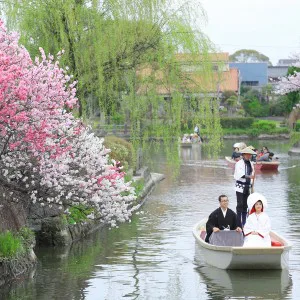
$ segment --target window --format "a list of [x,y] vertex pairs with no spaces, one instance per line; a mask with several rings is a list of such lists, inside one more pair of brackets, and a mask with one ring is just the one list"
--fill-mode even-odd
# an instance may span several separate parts
[[259,81],[242,81],[241,84],[245,86],[259,86]]

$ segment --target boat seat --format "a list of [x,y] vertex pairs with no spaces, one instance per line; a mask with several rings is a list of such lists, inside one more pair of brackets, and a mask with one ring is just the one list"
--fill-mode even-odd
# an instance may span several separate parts
[[209,239],[209,243],[213,245],[220,246],[239,247],[243,246],[244,238],[242,232],[238,232],[234,230],[220,230],[222,231],[212,233]]
[[271,246],[274,247],[279,247],[284,246],[283,243],[282,243],[278,241],[271,241]]

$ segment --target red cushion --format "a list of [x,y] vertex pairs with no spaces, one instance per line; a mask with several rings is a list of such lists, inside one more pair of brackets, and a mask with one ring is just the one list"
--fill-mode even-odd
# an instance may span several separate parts
[[271,241],[271,246],[276,247],[280,247],[284,245],[280,242],[278,241]]

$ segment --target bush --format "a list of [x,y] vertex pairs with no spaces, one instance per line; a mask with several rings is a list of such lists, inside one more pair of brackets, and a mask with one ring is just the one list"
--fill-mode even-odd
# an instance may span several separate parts
[[111,150],[110,155],[109,153],[110,158],[116,160],[116,161],[120,161],[125,170],[128,170],[129,167],[134,168],[136,160],[135,159],[135,152],[133,147],[132,144],[121,138],[120,138],[113,136],[106,136],[104,142],[105,147]]
[[9,231],[8,231],[4,233],[0,233],[0,258],[9,258],[14,257],[19,253],[23,251],[23,247],[21,238],[17,236],[15,236]]
[[226,119],[225,117],[220,119],[221,126],[224,128],[234,128],[238,129],[243,128],[250,128],[254,121],[254,118],[252,117],[247,117],[231,118],[227,117]]
[[244,99],[242,102],[242,104],[246,113],[251,116],[254,117],[265,117],[269,115],[270,111],[270,109],[269,104],[265,103],[263,104],[255,97],[253,97],[249,99]]
[[87,207],[83,205],[76,205],[74,206],[69,208],[69,213],[66,218],[67,218],[67,222],[70,224],[74,224],[86,221],[88,219],[87,216],[95,211],[94,210],[94,209],[90,207]]
[[18,235],[21,239],[24,246],[28,247],[35,243],[35,235],[33,231],[29,228],[27,227],[23,227],[19,230]]
[[300,130],[300,120],[297,120],[296,124],[295,125],[295,129],[294,127],[295,131],[299,132]]
[[270,131],[275,129],[276,127],[276,122],[274,121],[262,120],[258,120],[252,124],[252,128],[254,128],[266,133],[268,133]]
[[117,112],[115,112],[111,117],[111,121],[115,124],[124,124],[125,122],[125,116]]

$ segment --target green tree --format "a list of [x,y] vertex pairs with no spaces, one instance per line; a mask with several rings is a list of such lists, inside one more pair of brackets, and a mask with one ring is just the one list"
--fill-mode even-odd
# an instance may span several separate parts
[[230,117],[233,113],[233,109],[237,106],[237,103],[238,99],[236,95],[233,95],[231,96],[225,100],[226,105],[227,105],[228,114]]
[[251,49],[242,49],[235,52],[231,55],[230,54],[229,59],[233,62],[242,62],[246,63],[257,62],[266,62],[270,65],[272,65],[272,63],[270,61],[269,57],[255,50]]
[[[213,80],[211,63],[209,53],[214,50],[211,42],[192,22],[199,14],[202,8],[196,9],[194,1],[186,1],[176,7],[171,0],[58,0],[2,0],[1,7],[5,13],[9,28],[18,30],[21,34],[21,41],[29,51],[32,57],[37,56],[39,47],[44,48],[46,53],[57,53],[62,49],[66,50],[62,60],[63,66],[69,66],[71,72],[78,81],[79,115],[86,117],[92,116],[99,110],[107,116],[111,116],[116,112],[123,114],[130,123],[132,143],[144,143],[151,134],[169,140],[171,136],[180,136],[180,123],[185,110],[185,102],[182,96],[189,93],[189,87],[192,83],[197,88],[192,92],[202,96],[194,98],[199,109],[192,115],[192,123],[199,123],[206,127],[212,148],[217,150],[220,143],[220,128],[217,103],[209,98],[207,86]],[[188,71],[184,70],[194,65],[199,65],[194,72],[203,79],[197,85]],[[178,52],[188,53],[190,58],[186,66],[177,59]],[[167,97],[162,97],[161,89]],[[149,128],[156,130],[151,133]],[[161,116],[163,110],[164,117]]]

